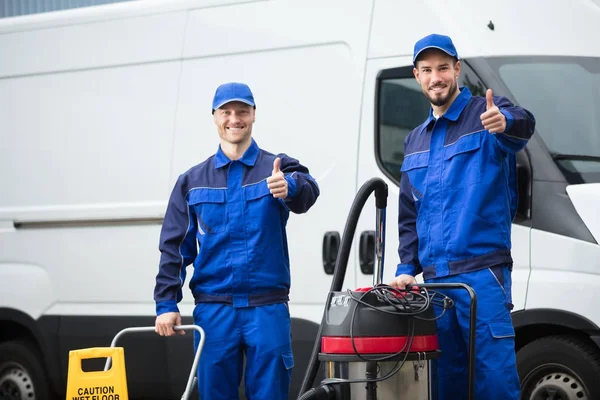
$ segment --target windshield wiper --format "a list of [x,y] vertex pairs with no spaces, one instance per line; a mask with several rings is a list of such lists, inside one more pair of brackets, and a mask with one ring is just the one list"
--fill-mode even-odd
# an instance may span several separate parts
[[577,154],[569,154],[551,153],[551,157],[555,160],[568,160],[585,161],[600,162],[600,156],[583,155]]

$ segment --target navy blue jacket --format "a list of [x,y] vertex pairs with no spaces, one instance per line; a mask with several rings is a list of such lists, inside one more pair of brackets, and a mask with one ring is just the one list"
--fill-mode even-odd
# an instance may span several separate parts
[[511,223],[517,211],[516,160],[515,153],[524,148],[535,129],[535,120],[532,114],[520,107],[516,107],[504,97],[494,97],[494,103],[506,117],[507,127],[505,133],[491,134],[483,128],[480,116],[486,109],[486,98],[473,96],[465,86],[443,116],[436,120],[431,111],[428,119],[408,135],[405,141],[405,157],[402,167],[399,203],[399,263],[395,276],[402,274],[416,275],[422,272],[424,279],[428,279],[463,273],[502,264],[511,264]]
[[[154,296],[157,315],[167,312],[178,312],[177,303],[182,299],[182,287],[186,274],[186,267],[193,262],[194,272],[189,284],[196,302],[214,302],[231,304],[235,307],[246,307],[287,301],[290,285],[290,269],[285,226],[290,212],[304,213],[313,205],[319,194],[319,187],[306,168],[296,160],[284,154],[275,155],[261,150],[253,139],[251,145],[239,161],[232,161],[219,149],[215,155],[181,175],[178,179],[172,192],[162,227],[159,247],[161,255]],[[280,167],[288,183],[288,196],[285,200],[273,198],[265,180],[271,176],[275,157],[281,158]]]

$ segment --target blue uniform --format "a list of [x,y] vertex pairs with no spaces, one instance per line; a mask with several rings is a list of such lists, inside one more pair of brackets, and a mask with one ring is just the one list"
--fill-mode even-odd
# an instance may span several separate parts
[[[519,399],[519,386],[514,351],[514,330],[510,319],[511,299],[511,224],[517,208],[516,165],[515,153],[524,148],[534,131],[535,119],[526,109],[516,107],[503,97],[494,97],[494,102],[507,119],[506,133],[491,134],[483,128],[480,116],[486,109],[486,98],[472,96],[465,86],[444,115],[437,119],[431,113],[425,122],[410,133],[405,140],[405,158],[401,169],[402,173],[399,202],[399,254],[401,262],[398,266],[396,276],[403,274],[416,275],[422,272],[425,282],[463,282],[473,286],[478,297],[476,384],[476,398],[497,399]],[[437,322],[442,356],[439,364],[440,399],[466,399],[468,322],[469,302],[467,294],[457,290],[446,293],[456,302],[455,308]]]
[[[157,315],[167,312],[178,312],[177,304],[181,299],[186,266],[193,263],[194,271],[189,284],[195,300],[194,321],[205,329],[206,339],[198,371],[200,398],[206,400],[237,399],[244,351],[246,355],[246,395],[250,400],[287,399],[292,366],[290,315],[287,306],[290,283],[290,269],[285,226],[290,212],[304,213],[313,205],[319,194],[319,188],[307,169],[296,160],[284,154],[274,155],[263,150],[253,141],[240,160],[232,161],[219,149],[215,155],[181,175],[173,189],[163,224],[160,241],[161,258],[155,293]],[[288,184],[287,199],[274,199],[265,181],[272,173],[275,157],[281,158],[281,169]]]

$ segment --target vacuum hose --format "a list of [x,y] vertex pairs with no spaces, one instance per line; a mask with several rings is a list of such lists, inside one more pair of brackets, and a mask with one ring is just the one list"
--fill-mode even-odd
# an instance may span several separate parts
[[298,400],[332,400],[336,399],[336,393],[335,388],[331,385],[322,385],[316,388],[312,388],[299,397]]
[[[365,183],[359,190],[355,198],[350,210],[349,216],[346,222],[341,243],[334,270],[330,292],[334,292],[341,291],[345,276],[350,252],[352,244],[352,239],[355,233],[358,220],[365,204],[371,193],[375,190],[376,206],[379,209],[385,209],[387,204],[388,190],[387,184],[381,178],[373,178]],[[327,385],[320,386],[319,388],[308,390],[312,387],[320,366],[320,361],[317,359],[321,349],[321,344],[322,328],[324,324],[326,316],[326,306],[313,348],[307,371],[304,377],[300,392],[301,396],[297,400],[313,399],[316,394],[310,392],[326,387]],[[308,397],[303,396],[311,394]]]

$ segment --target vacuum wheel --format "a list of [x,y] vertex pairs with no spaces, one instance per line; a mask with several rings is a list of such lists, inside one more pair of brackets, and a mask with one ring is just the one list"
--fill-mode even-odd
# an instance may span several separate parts
[[521,400],[591,400],[600,399],[600,352],[594,346],[583,339],[567,336],[551,336],[536,340],[523,347],[517,354],[517,363],[519,375],[521,382]]

